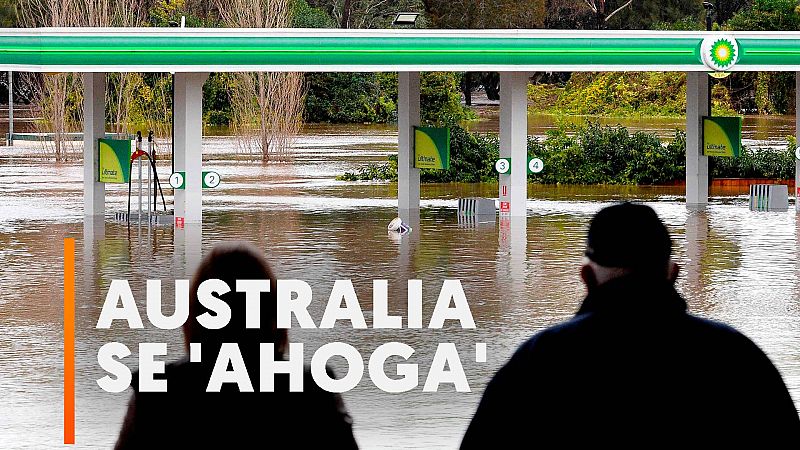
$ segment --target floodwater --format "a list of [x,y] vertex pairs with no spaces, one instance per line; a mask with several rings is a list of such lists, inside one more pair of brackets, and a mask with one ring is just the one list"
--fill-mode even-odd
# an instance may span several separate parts
[[[423,319],[427,323],[444,279],[460,279],[476,322],[475,330],[463,330],[451,322],[443,329],[353,330],[346,322],[331,330],[290,330],[290,340],[306,344],[305,361],[325,342],[340,341],[356,346],[365,361],[380,344],[399,340],[416,350],[408,362],[419,364],[419,387],[405,394],[387,394],[374,387],[366,371],[358,387],[343,396],[355,422],[355,435],[362,448],[456,448],[489,378],[527,336],[573,315],[584,293],[578,275],[586,226],[593,212],[615,200],[641,200],[654,207],[674,234],[676,259],[684,269],[677,285],[694,313],[733,324],[761,346],[779,369],[800,407],[800,221],[794,212],[750,213],[743,192],[714,192],[706,212],[687,213],[680,188],[530,186],[527,219],[521,222],[459,223],[455,213],[457,197],[497,195],[497,185],[422,185],[422,213],[411,234],[398,240],[387,234],[386,225],[396,214],[396,186],[388,183],[349,183],[334,181],[335,175],[369,161],[382,160],[393,149],[397,134],[389,127],[309,127],[296,145],[294,163],[268,165],[231,161],[232,137],[204,138],[205,167],[219,171],[223,185],[205,192],[203,234],[166,227],[130,229],[107,218],[105,225],[82,222],[82,168],[76,164],[56,164],[11,156],[26,152],[23,145],[0,159],[0,440],[5,447],[37,449],[59,447],[62,437],[62,238],[76,237],[77,341],[77,448],[109,448],[115,440],[129,394],[105,394],[94,381],[105,375],[95,359],[100,345],[114,340],[128,345],[134,353],[123,361],[136,369],[137,342],[168,342],[168,361],[182,356],[181,332],[156,330],[145,321],[145,330],[128,330],[118,324],[108,331],[94,328],[111,279],[129,279],[144,317],[144,279],[165,279],[163,298],[170,304],[172,280],[185,274],[187,262],[197,257],[196,239],[204,250],[223,240],[245,239],[263,249],[281,279],[306,279],[313,288],[312,316],[318,324],[335,279],[352,279],[367,320],[371,324],[372,279],[389,279],[390,313],[406,317],[406,279],[423,279]],[[421,391],[438,343],[456,343],[472,392],[461,394],[445,383],[436,394]],[[126,190],[115,185],[107,191],[107,212],[125,208]],[[487,343],[487,362],[476,363],[475,343]],[[330,360],[340,375],[347,370],[342,360]],[[388,361],[385,371],[392,376],[397,359]],[[166,161],[158,168],[163,175],[170,171]],[[697,379],[698,390],[711,381]]]

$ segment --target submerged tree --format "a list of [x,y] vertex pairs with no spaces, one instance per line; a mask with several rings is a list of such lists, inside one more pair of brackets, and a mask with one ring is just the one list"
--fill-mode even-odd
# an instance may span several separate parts
[[[126,73],[113,73],[108,75],[107,103],[114,127],[116,133],[130,133],[131,115],[134,98],[141,89],[143,81],[141,74],[125,72]],[[84,0],[89,8],[102,10],[101,20],[94,19],[101,23],[89,26],[107,26],[111,25],[125,27],[141,27],[147,18],[146,0],[115,0],[111,6],[107,0]],[[103,17],[110,13],[112,17]],[[89,10],[90,17],[93,11]]]
[[[42,120],[37,121],[34,126],[36,131],[52,134],[52,141],[43,141],[45,153],[60,162],[69,160],[77,155],[67,134],[79,130],[82,119],[82,84],[79,76],[74,73],[49,74],[33,75],[35,91],[34,96]],[[85,26],[87,18],[83,6],[83,0],[23,0],[19,6],[21,24],[26,27],[60,27]]]
[[[304,89],[303,75],[299,73],[249,72],[235,74],[231,88],[232,126],[239,138],[240,148],[249,154],[260,154],[263,164],[273,160],[285,160],[292,141],[299,132],[302,118]],[[216,0],[220,17],[225,24],[232,27],[259,28],[285,28],[291,26],[292,0]]]
[[[83,118],[83,88],[80,75],[75,73],[31,74],[33,79],[34,95],[41,119],[34,124],[36,131],[48,134],[52,140],[43,140],[45,153],[59,162],[81,157],[68,133],[80,131]],[[19,5],[20,23],[27,27],[81,27],[140,26],[144,18],[146,0],[21,0]],[[110,75],[106,101],[109,114],[117,132],[127,131],[132,100],[139,86],[140,74],[118,73]]]

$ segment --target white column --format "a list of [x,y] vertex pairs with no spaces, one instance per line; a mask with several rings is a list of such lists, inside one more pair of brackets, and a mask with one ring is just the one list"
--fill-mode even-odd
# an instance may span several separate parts
[[[798,146],[800,146],[800,72],[796,72],[796,113],[796,142],[798,142]],[[795,185],[795,202],[796,212],[800,214],[800,201],[798,201],[798,193],[800,193],[800,159],[795,159],[796,164]]]
[[13,71],[8,71],[8,106],[9,110],[8,117],[8,135],[7,146],[13,146],[13,135],[14,115],[13,92]]
[[185,223],[202,223],[202,217],[202,93],[203,84],[208,77],[209,73],[175,73],[174,120],[175,138],[175,153],[174,157],[175,171],[185,171],[185,190],[175,190],[174,202],[176,219],[182,217]]
[[[501,214],[516,217],[525,217],[527,212],[526,206],[527,196],[527,86],[529,78],[528,72],[500,72],[500,158],[511,158],[511,169],[510,173],[499,175],[499,200],[501,204]],[[509,202],[510,208],[508,212],[503,212],[503,202]]]
[[419,72],[399,72],[398,77],[398,202],[398,211],[401,218],[408,223],[419,212],[420,198],[420,180],[419,169],[414,168],[414,126],[420,125],[420,77]]
[[709,116],[708,91],[709,87],[708,76],[705,72],[687,72],[686,140],[686,206],[690,209],[703,209],[708,203],[708,157],[703,155],[702,140],[702,116]]
[[106,73],[84,73],[82,77],[84,92],[84,145],[83,162],[84,172],[83,176],[84,182],[84,216],[103,216],[105,211],[105,196],[104,183],[98,182],[99,176],[99,139],[105,137],[105,97]]

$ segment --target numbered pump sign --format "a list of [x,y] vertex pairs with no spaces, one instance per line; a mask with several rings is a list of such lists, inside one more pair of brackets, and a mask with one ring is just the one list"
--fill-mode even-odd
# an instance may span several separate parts
[[532,174],[540,173],[543,169],[543,162],[541,159],[537,158],[529,158],[528,163],[528,173],[534,173]]
[[[533,157],[529,157],[527,165],[527,174],[536,174],[542,172],[544,165],[542,160],[538,158]],[[501,158],[496,161],[495,166],[495,170],[500,174],[509,174],[511,169],[511,158]]]
[[[216,188],[221,183],[221,176],[215,171],[202,171],[202,188]],[[185,172],[181,171],[182,172],[175,172],[170,176],[169,181],[170,186],[174,189],[185,189],[186,180],[185,179]]]
[[501,158],[496,161],[495,166],[495,170],[500,174],[505,174],[510,173],[511,163],[511,158]]

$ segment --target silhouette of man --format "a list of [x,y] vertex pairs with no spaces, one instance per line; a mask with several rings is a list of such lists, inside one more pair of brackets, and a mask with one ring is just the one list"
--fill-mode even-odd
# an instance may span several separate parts
[[589,292],[573,319],[539,332],[522,345],[488,385],[461,444],[461,449],[572,446],[591,442],[593,449],[609,443],[612,448],[634,445],[643,448],[668,445],[690,447],[705,444],[716,448],[728,444],[737,447],[756,442],[760,448],[798,448],[800,441],[800,418],[780,374],[763,352],[745,336],[727,325],[693,316],[674,287],[679,267],[671,261],[671,241],[667,229],[650,207],[623,202],[599,211],[590,224],[584,262],[579,273]]

